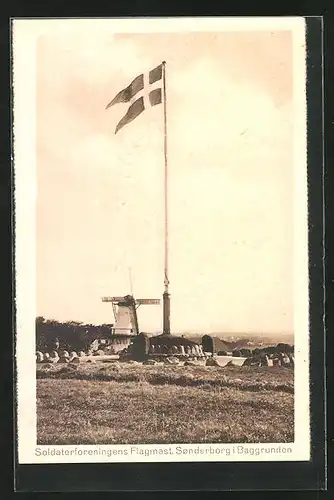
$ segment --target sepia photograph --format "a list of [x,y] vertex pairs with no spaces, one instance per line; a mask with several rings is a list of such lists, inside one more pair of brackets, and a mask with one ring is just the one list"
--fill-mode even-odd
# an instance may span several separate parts
[[49,19],[13,20],[14,170],[16,213],[16,345],[19,459],[24,463],[103,461],[309,460],[308,289],[305,26],[303,18]]

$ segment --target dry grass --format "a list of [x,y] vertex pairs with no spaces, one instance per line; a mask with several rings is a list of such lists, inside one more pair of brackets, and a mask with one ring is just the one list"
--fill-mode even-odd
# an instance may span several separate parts
[[146,366],[124,363],[91,363],[73,366],[45,365],[38,368],[37,394],[38,444],[181,443],[200,442],[293,442],[293,370],[279,368],[163,366]]
[[70,364],[64,365],[58,364],[54,365],[48,364],[38,366],[37,373],[37,378],[46,378],[108,381],[123,382],[147,382],[153,385],[171,385],[195,387],[206,385],[214,387],[228,387],[248,391],[272,391],[285,392],[293,394],[294,390],[294,378],[292,369],[277,367],[235,367],[231,366],[222,368],[214,366],[177,366],[165,365],[153,366],[136,363],[103,363],[97,362],[96,364],[90,363],[83,363],[78,365]]

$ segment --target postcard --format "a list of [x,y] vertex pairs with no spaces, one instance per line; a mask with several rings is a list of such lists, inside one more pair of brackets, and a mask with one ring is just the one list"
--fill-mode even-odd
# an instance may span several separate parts
[[13,71],[13,149],[14,155],[17,444],[19,464],[145,462],[306,461],[310,459],[308,236],[306,107],[306,54],[305,19],[301,17],[260,18],[14,19],[12,23]]

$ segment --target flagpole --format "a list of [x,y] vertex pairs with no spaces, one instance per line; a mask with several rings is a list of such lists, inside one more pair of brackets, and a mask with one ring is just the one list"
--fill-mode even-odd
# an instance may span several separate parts
[[168,265],[168,173],[167,150],[167,111],[166,100],[167,102],[166,93],[166,62],[162,61],[162,66],[163,100],[164,132],[164,223],[164,274],[164,282],[163,305],[163,334],[170,334],[170,299],[169,288]]

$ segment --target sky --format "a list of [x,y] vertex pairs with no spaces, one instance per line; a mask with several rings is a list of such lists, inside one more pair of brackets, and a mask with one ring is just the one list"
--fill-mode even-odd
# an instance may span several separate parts
[[[147,110],[115,135],[115,126],[127,110],[127,104],[118,104],[106,110],[107,103],[136,76],[166,61],[169,198],[169,269],[172,332],[222,332],[291,333],[293,329],[293,197],[294,162],[293,139],[294,126],[292,48],[292,33],[287,31],[114,34],[106,25],[74,24],[67,21],[39,36],[37,43],[37,210],[37,314],[50,318],[98,323],[113,321],[111,305],[100,302],[103,295],[122,295],[130,292],[129,272],[131,268],[134,295],[138,298],[162,298],[164,254],[163,151],[163,106],[159,105]],[[138,308],[140,329],[149,332],[161,331],[162,307],[149,305]]]

